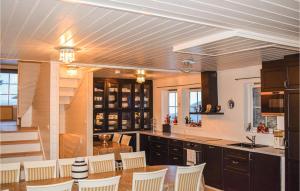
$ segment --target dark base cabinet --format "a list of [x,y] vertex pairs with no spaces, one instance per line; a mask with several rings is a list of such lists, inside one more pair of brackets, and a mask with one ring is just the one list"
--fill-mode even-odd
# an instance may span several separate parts
[[150,159],[149,164],[152,165],[168,165],[168,139],[159,137],[151,136],[150,139]]
[[224,191],[250,191],[250,179],[249,175],[239,172],[225,169],[224,172]]
[[251,153],[252,155],[252,170],[251,174],[253,185],[253,191],[279,191],[281,190],[280,161],[280,157],[278,157],[267,155],[255,153]]
[[204,159],[204,161],[206,164],[204,171],[205,183],[210,186],[221,189],[223,188],[223,164],[222,160],[223,156],[223,149],[219,147],[211,146],[207,145],[203,145]]
[[287,163],[287,167],[288,171],[286,171],[286,178],[287,176],[286,183],[286,191],[298,191],[300,190],[299,179],[299,161],[290,159]]

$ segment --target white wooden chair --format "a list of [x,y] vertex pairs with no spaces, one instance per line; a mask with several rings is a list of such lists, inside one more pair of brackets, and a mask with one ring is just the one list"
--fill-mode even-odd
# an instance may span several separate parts
[[90,174],[99,173],[104,172],[115,171],[116,168],[115,163],[115,157],[114,153],[112,153],[110,154],[98,155],[94,156],[90,156],[88,157],[89,165],[89,170]]
[[125,135],[122,136],[121,144],[126,145],[128,145],[129,146],[131,138],[131,136]]
[[119,143],[120,143],[121,138],[121,134],[117,133],[114,133],[113,137],[112,142]]
[[164,181],[167,170],[168,169],[159,170],[159,171],[140,173],[135,173],[133,174],[132,191],[162,191],[163,189]]
[[44,161],[28,161],[24,162],[25,180],[25,181],[40,180],[55,178],[56,178],[56,165],[57,161],[55,160],[46,160]]
[[80,180],[78,181],[79,185],[79,191],[114,191],[118,191],[119,183],[120,180],[120,176],[116,176],[114,177],[113,177],[102,179],[83,180]]
[[120,153],[121,158],[122,162],[123,169],[128,169],[139,168],[146,167],[146,160],[145,151],[142,151],[138,152],[134,152],[124,153]]
[[20,164],[19,162],[17,163],[4,163],[0,164],[0,184],[11,183],[19,182],[20,174]]
[[71,177],[72,175],[72,164],[74,163],[75,159],[76,158],[66,158],[64,159],[58,159],[57,163],[58,161],[59,175],[61,177]]
[[54,184],[45,185],[33,186],[26,186],[27,191],[72,191],[73,180],[65,182],[62,183]]
[[194,191],[204,191],[204,185],[200,185],[202,184],[202,175],[205,165],[205,163],[202,164],[194,166],[182,167],[177,167],[175,183],[175,190],[173,191],[181,191],[185,190]]

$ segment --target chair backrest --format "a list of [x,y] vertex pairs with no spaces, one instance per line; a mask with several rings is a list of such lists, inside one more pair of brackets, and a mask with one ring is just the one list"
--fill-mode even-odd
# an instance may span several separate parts
[[203,170],[205,166],[205,163],[202,164],[194,166],[182,167],[177,167],[176,177],[175,182],[175,191],[189,190],[190,191],[203,191],[205,190],[200,190],[200,185],[201,183]]
[[76,158],[67,158],[63,159],[58,159],[59,175],[61,177],[71,177],[72,175],[72,164],[74,163],[75,159]]
[[125,135],[122,136],[121,144],[125,145],[129,145],[131,138],[131,136]]
[[72,191],[73,180],[65,182],[62,183],[54,184],[45,185],[33,186],[26,186],[27,190],[28,191]]
[[146,167],[146,160],[145,151],[141,151],[139,152],[134,152],[124,153],[120,153],[123,167],[123,169],[128,169],[137,168]]
[[88,157],[89,165],[89,170],[90,174],[99,173],[104,172],[115,171],[115,157],[114,153],[112,153],[110,154],[98,155],[94,156],[90,156]]
[[42,161],[30,161],[24,162],[25,180],[27,181],[38,180],[42,180],[47,179],[56,178],[56,160],[46,160]]
[[133,173],[132,191],[162,191],[163,189],[164,181],[167,170],[168,169],[164,169],[159,171],[140,173]]
[[0,166],[0,184],[10,183],[19,182],[20,172],[20,164],[19,162],[17,163],[2,163]]
[[117,133],[114,133],[113,137],[112,142],[119,143],[120,143],[121,138],[121,134]]
[[83,180],[80,180],[78,181],[79,185],[79,191],[114,191],[118,191],[119,183],[120,180],[120,176],[116,176],[114,177],[113,177],[102,179]]

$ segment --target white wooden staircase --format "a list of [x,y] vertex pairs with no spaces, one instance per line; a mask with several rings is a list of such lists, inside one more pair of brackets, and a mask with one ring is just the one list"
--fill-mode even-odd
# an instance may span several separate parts
[[77,75],[71,76],[66,74],[66,68],[62,67],[61,67],[60,71],[59,90],[59,101],[60,105],[67,105],[71,103],[72,98],[75,94],[76,93],[76,89],[79,87],[82,75],[81,71],[79,70]]
[[15,130],[5,131],[0,131],[0,147],[1,145],[0,154],[0,163],[21,162],[25,161],[42,160],[44,159],[41,145],[40,140],[38,128],[34,127],[24,127],[22,128],[16,128]]

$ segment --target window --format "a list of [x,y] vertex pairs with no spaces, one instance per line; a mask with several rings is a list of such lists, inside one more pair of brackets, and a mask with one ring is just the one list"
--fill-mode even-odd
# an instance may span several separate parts
[[261,113],[261,97],[260,99],[261,88],[257,86],[251,86],[251,92],[250,90],[251,96],[251,101],[250,105],[251,107],[250,116],[251,122],[250,120],[251,126],[252,128],[256,128],[258,127],[260,123],[264,123],[266,127],[273,129],[277,127],[277,117],[275,116],[262,116]]
[[168,93],[168,112],[170,116],[171,120],[172,121],[175,117],[176,116],[177,118],[178,114],[178,110],[177,97],[177,91],[175,90],[170,90]]
[[199,89],[190,89],[190,98],[189,111],[189,115],[191,119],[192,122],[199,123],[197,122],[201,121],[201,115],[199,114],[200,110],[201,102],[201,90]]
[[0,75],[0,105],[17,105],[17,101],[18,83],[18,78],[17,73],[13,72],[1,72]]

